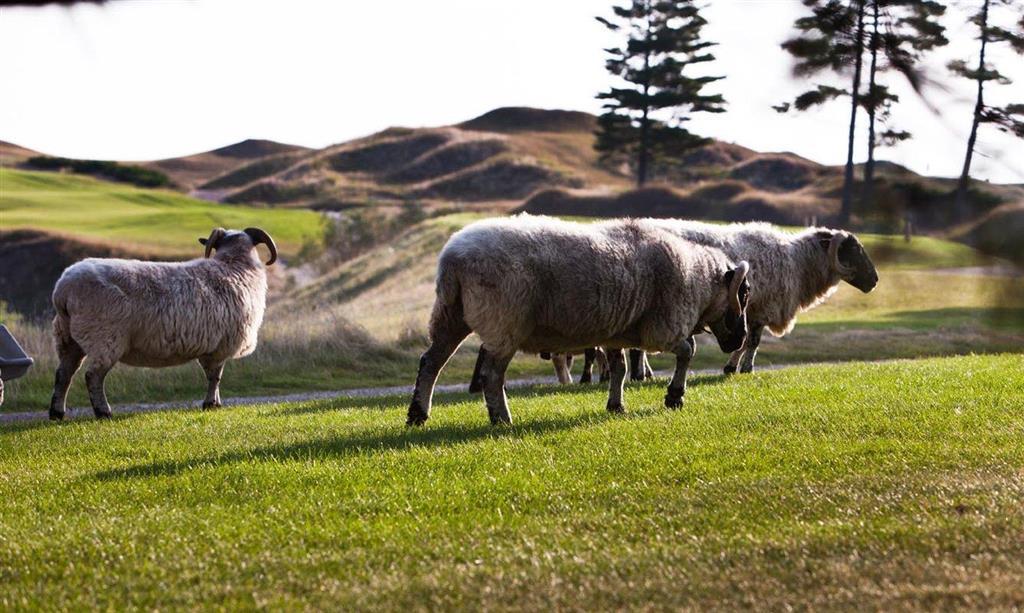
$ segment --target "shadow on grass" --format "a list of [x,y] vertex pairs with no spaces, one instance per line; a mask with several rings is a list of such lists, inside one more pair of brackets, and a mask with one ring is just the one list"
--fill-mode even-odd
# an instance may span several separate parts
[[[648,407],[621,415],[607,413],[602,406],[576,414],[548,416],[506,426],[491,426],[486,421],[486,413],[481,402],[480,424],[457,424],[411,428],[396,425],[383,429],[361,430],[341,435],[286,444],[266,446],[197,458],[158,462],[113,469],[95,473],[92,478],[103,481],[160,476],[173,476],[198,469],[252,461],[285,461],[304,460],[314,457],[349,457],[395,450],[409,450],[426,447],[442,447],[489,439],[514,439],[597,425],[619,419],[641,419],[660,414],[668,409]],[[289,414],[359,407],[377,409],[393,408],[395,396],[380,398],[351,398],[317,402],[312,406],[289,410]],[[514,394],[520,398],[545,396],[554,393],[569,397],[593,394],[597,385],[569,387],[552,386],[540,389],[528,389],[526,394]],[[717,385],[729,378],[718,375],[694,378],[693,385]],[[435,405],[434,412],[445,411],[446,400],[464,401],[472,397],[467,394],[451,394]],[[648,381],[635,386],[643,388],[664,386],[664,381]]]
[[603,412],[561,415],[537,419],[509,426],[493,426],[483,423],[476,425],[458,424],[409,428],[397,425],[382,431],[378,429],[357,431],[347,434],[286,444],[266,446],[197,458],[187,458],[177,461],[164,461],[113,469],[95,473],[92,478],[103,481],[160,476],[173,476],[199,469],[253,461],[283,462],[321,457],[348,457],[373,454],[387,451],[450,446],[487,439],[521,438],[599,424],[615,419],[630,418]]

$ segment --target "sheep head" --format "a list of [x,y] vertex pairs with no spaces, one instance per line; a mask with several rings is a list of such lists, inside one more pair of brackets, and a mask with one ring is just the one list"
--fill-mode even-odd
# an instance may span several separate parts
[[739,349],[742,345],[747,332],[746,315],[746,309],[750,292],[750,284],[747,278],[749,273],[749,264],[745,261],[741,261],[736,267],[729,270],[723,275],[720,282],[727,297],[727,306],[721,318],[708,322],[708,327],[715,336],[723,352],[730,353]]
[[843,280],[865,293],[872,291],[877,284],[879,278],[876,268],[860,242],[852,233],[841,231],[823,231],[818,233],[819,241],[822,247],[827,250],[827,255],[830,268]]
[[275,243],[268,233],[259,228],[251,227],[243,231],[229,230],[222,228],[214,228],[208,238],[199,238],[199,243],[205,246],[205,257],[209,258],[214,250],[228,254],[228,257],[236,253],[248,255],[258,244],[265,244],[270,252],[270,258],[265,264],[269,266],[276,262],[278,253]]

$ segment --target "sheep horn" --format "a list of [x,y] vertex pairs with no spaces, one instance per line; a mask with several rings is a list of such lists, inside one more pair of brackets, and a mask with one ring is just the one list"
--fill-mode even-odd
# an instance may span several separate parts
[[742,313],[743,307],[739,299],[739,292],[742,284],[749,271],[749,264],[746,260],[740,262],[734,270],[734,274],[729,289],[729,300],[731,308],[738,313]]
[[204,240],[200,238],[200,242],[205,246],[205,258],[209,258],[214,248],[216,248],[218,242],[226,233],[226,229],[219,227],[212,230],[208,238]]
[[251,239],[254,246],[261,243],[266,244],[270,252],[270,258],[266,263],[267,266],[274,264],[277,259],[277,249],[273,240],[267,232],[259,228],[252,227],[243,230]]
[[845,266],[839,261],[838,252],[841,245],[850,235],[843,231],[836,231],[833,235],[829,245],[829,250],[828,255],[830,264],[833,269],[840,277],[844,278],[853,272],[849,267]]

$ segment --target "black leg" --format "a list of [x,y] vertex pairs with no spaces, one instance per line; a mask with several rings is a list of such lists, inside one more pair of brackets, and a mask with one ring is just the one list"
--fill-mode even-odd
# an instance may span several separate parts
[[623,402],[623,385],[626,372],[625,357],[622,349],[614,349],[606,348],[610,371],[609,391],[609,395],[606,407],[609,412],[616,413],[623,413],[625,409]]
[[686,378],[689,365],[695,352],[695,341],[692,336],[687,339],[676,353],[677,359],[676,367],[672,378],[668,387],[664,401],[665,407],[673,409],[678,408],[682,406],[684,397],[686,390]]

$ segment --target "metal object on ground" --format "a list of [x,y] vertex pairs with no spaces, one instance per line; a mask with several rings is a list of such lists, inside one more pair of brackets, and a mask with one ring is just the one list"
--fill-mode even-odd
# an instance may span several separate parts
[[4,325],[0,325],[0,405],[3,401],[3,381],[15,379],[24,375],[34,362],[32,358],[28,356],[10,332]]

